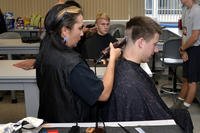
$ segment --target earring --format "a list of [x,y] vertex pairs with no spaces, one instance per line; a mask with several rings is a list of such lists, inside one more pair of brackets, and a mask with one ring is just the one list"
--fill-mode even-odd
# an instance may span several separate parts
[[64,41],[65,43],[69,40],[68,39],[67,37],[64,37]]

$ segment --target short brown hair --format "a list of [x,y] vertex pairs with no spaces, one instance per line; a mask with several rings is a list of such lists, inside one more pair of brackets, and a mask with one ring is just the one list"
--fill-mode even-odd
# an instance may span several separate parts
[[161,34],[161,28],[159,24],[149,17],[143,16],[137,16],[132,18],[127,22],[126,27],[127,30],[131,30],[130,36],[133,41],[137,40],[137,39],[142,37],[146,40],[150,40],[156,33]]

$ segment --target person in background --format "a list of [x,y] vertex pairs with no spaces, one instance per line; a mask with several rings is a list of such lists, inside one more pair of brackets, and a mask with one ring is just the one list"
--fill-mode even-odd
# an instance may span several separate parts
[[200,81],[200,53],[200,20],[200,16],[199,14],[200,10],[200,6],[198,5],[196,0],[181,0],[182,4],[186,7],[185,9],[185,13],[183,19],[183,40],[182,45],[180,49],[180,53],[184,61],[183,66],[183,81],[181,91],[177,99],[177,102],[170,108],[189,108],[193,101],[196,95],[197,86],[197,82]]
[[136,16],[128,21],[126,25],[127,42],[123,50],[122,58],[119,59],[116,64],[114,81],[113,90],[109,99],[107,103],[102,105],[103,119],[105,121],[136,121],[155,120],[174,119],[180,126],[184,131],[192,133],[193,125],[189,113],[185,110],[179,110],[171,111],[164,102],[159,95],[156,88],[155,84],[149,76],[140,66],[141,62],[142,63],[148,62],[149,60],[155,52],[158,52],[156,45],[159,39],[159,35],[161,34],[161,26],[152,19],[148,17]]
[[115,49],[111,43],[110,46],[110,59],[107,67],[102,79],[97,78],[93,71],[86,64],[77,52],[73,49],[77,44],[83,34],[83,18],[81,9],[75,6],[68,6],[65,4],[58,4],[51,8],[48,12],[45,18],[44,25],[46,30],[46,34],[41,43],[41,48],[37,57],[36,62],[36,71],[37,83],[39,90],[40,98],[39,106],[38,117],[43,119],[47,122],[59,123],[66,122],[86,122],[91,120],[90,115],[91,109],[97,101],[106,101],[109,97],[113,87],[114,73],[115,63],[121,52],[120,48]]
[[96,19],[95,24],[97,32],[96,32],[91,36],[89,37],[83,42],[81,50],[82,50],[81,53],[82,54],[84,58],[89,59],[95,59],[95,60],[99,58],[101,54],[102,50],[103,50],[107,47],[108,47],[110,42],[113,42],[111,43],[118,41],[115,38],[108,33],[110,25],[110,18],[106,13],[100,12],[96,15]]
[[4,16],[0,8],[0,34],[8,31],[7,30],[7,29],[5,21]]
[[[12,64],[15,66],[23,69],[28,70],[35,68],[35,63],[36,59],[26,59],[26,60],[19,62],[15,64]],[[56,4],[62,4],[63,3],[67,5],[68,6],[75,6],[79,8],[81,8],[80,4],[72,0],[68,0],[65,2],[63,2],[63,0],[60,1]],[[45,35],[45,33],[43,33],[42,36]],[[40,37],[42,38],[44,37]]]

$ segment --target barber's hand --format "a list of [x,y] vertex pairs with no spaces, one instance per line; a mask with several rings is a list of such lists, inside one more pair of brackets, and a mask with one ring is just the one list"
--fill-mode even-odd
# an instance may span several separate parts
[[33,59],[27,59],[27,60],[19,62],[20,63],[13,64],[13,66],[15,66],[19,68],[21,68],[25,70],[29,70],[34,68],[35,62],[37,60]]
[[110,43],[109,47],[110,45],[110,60],[113,60],[111,59],[116,60],[120,57],[121,53],[121,49],[119,48],[114,48],[112,43]]

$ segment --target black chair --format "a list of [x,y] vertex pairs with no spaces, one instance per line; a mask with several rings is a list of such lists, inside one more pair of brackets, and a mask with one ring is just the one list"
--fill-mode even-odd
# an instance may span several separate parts
[[156,75],[160,75],[160,73],[162,73],[165,69],[164,65],[163,64],[162,62],[161,64],[160,58],[162,54],[163,50],[163,44],[169,40],[175,39],[179,39],[181,37],[179,37],[173,33],[168,30],[164,29],[163,28],[162,33],[159,38],[159,41],[157,45],[159,51],[158,53],[154,53],[153,57],[152,58],[151,66],[151,70],[154,74],[153,80],[154,79],[156,84],[158,84],[158,81],[156,81]]
[[179,50],[179,49],[181,45],[182,39],[171,39],[173,40],[169,40],[164,43],[163,49],[163,53],[161,59],[162,63],[166,66],[170,67],[172,71],[173,76],[172,81],[172,88],[168,87],[169,84],[163,84],[161,87],[161,88],[160,92],[162,93],[176,95],[178,91],[177,90],[177,67],[182,65],[183,61],[180,55]]
[[125,25],[121,24],[112,24],[111,26],[110,24],[109,32],[113,37],[118,38],[123,38],[125,33]]

